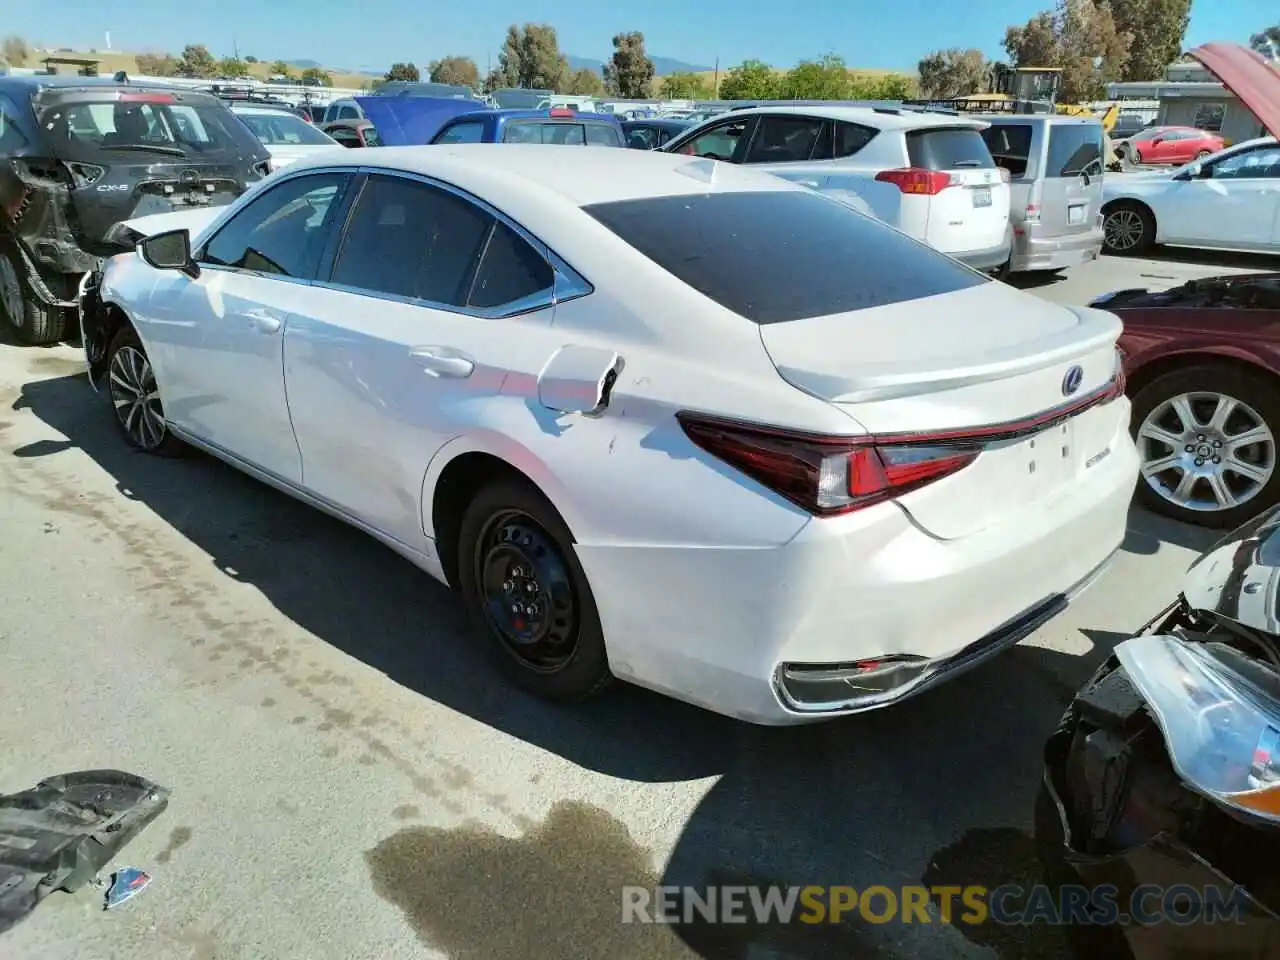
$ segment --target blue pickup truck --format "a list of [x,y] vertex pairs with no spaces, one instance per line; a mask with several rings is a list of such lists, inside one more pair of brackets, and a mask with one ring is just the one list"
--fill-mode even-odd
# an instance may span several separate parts
[[624,147],[626,142],[620,122],[612,115],[581,112],[566,108],[536,109],[475,109],[474,102],[426,97],[362,97],[357,100],[377,129],[381,141],[388,146],[420,144],[482,143],[521,143]]

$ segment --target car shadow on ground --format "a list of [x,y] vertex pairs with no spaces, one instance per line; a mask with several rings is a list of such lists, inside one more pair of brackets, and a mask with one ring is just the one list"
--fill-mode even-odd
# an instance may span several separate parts
[[[556,838],[553,818],[523,839],[416,832],[369,853],[371,867],[412,922],[415,903],[427,912],[418,929],[432,942],[451,944],[454,952],[505,960],[511,948],[484,938],[510,935],[510,928],[429,900],[484,904],[494,900],[494,875],[513,874],[529,889],[599,877],[607,912],[617,908],[619,882],[704,887],[708,884],[823,885],[1027,885],[1040,877],[1030,830],[1043,741],[1079,687],[1122,636],[1087,630],[1094,647],[1087,656],[1070,656],[1024,645],[950,683],[895,708],[814,726],[777,729],[751,727],[623,684],[589,705],[559,710],[504,685],[467,639],[459,606],[444,588],[370,538],[199,453],[169,461],[133,452],[118,435],[106,404],[93,396],[82,375],[28,382],[16,402],[68,439],[35,442],[13,452],[19,458],[55,457],[76,447],[114,478],[122,495],[137,500],[209,555],[223,575],[255,586],[282,614],[321,639],[422,695],[590,770],[635,782],[670,782],[719,777],[685,824],[671,857],[657,875],[645,872],[650,858],[604,810],[581,811],[593,829],[561,833],[577,855],[520,853],[519,846]],[[950,955],[960,941],[940,939],[935,912],[933,929],[858,920],[816,925],[691,924],[675,928],[682,952],[656,951],[655,956],[827,958]],[[1057,929],[983,926],[959,928],[964,937],[1004,958],[1057,958],[1066,949]],[[567,910],[549,954],[582,955],[583,909]],[[544,909],[528,897],[492,906],[504,913]],[[1137,553],[1164,534],[1158,521],[1134,541]],[[622,937],[615,919],[591,927],[591,936]],[[595,955],[632,955],[620,940],[597,951]],[[467,870],[437,870],[452,857],[471,865]]]
[[[1219,267],[1229,270],[1241,270],[1251,272],[1280,272],[1280,257],[1270,255],[1239,253],[1159,246],[1143,255],[1143,259],[1174,264],[1185,264],[1209,267]],[[1120,262],[1130,259],[1126,257],[1113,257]],[[1112,257],[1104,252],[1103,256]]]

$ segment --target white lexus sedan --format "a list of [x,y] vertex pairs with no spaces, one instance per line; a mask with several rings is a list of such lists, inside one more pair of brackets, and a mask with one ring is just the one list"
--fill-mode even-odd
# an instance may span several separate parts
[[1113,254],[1142,255],[1157,244],[1234,252],[1280,254],[1280,145],[1273,136],[1247,141],[1175,170],[1107,176],[1103,181],[1104,250]]
[[679,155],[538,146],[461,145],[385,149],[297,162],[199,226],[154,233],[89,279],[82,290],[81,319],[91,379],[110,396],[125,441],[145,451],[171,455],[189,443],[371,534],[459,593],[481,642],[519,685],[551,699],[580,700],[618,677],[755,723],[788,724],[880,707],[915,693],[1013,644],[1056,613],[1098,574],[1121,541],[1138,470],[1112,313],[1053,305],[988,278],[842,203],[761,172]]

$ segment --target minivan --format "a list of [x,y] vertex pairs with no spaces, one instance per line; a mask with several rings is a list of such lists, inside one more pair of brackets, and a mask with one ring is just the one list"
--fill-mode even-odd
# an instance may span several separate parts
[[985,116],[991,125],[981,133],[997,165],[1009,172],[1011,192],[1010,219],[1013,230],[1013,244],[1009,265],[1009,272],[1058,271],[1098,258],[1103,242],[1101,207],[1106,137],[1101,123],[1094,118],[1050,115]]

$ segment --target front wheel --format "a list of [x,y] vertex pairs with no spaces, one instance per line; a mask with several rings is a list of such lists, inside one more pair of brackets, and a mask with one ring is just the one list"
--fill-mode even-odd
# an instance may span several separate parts
[[1103,247],[1106,252],[1117,255],[1139,255],[1148,251],[1155,243],[1156,226],[1154,218],[1149,209],[1140,204],[1128,201],[1118,201],[1104,212],[1104,227]]
[[1234,528],[1280,500],[1280,473],[1277,469],[1277,433],[1280,429],[1280,396],[1275,381],[1219,363],[1203,363],[1166,373],[1142,388],[1133,398],[1132,429],[1142,465],[1137,498],[1152,511],[1190,524],[1218,528]]
[[458,548],[458,584],[474,631],[502,672],[521,687],[538,696],[555,701],[581,701],[601,690],[611,679],[601,623],[589,583],[573,549],[573,536],[552,505],[527,482],[510,478],[484,486],[468,506],[462,519]]
[[25,276],[25,271],[12,250],[0,248],[0,311],[21,342],[28,345],[49,345],[63,340],[67,326],[67,312],[61,308],[49,305],[38,296]]
[[107,351],[107,392],[115,411],[117,422],[127,442],[139,450],[163,456],[173,456],[182,453],[183,445],[168,429],[153,367],[135,330],[126,324],[114,337]]

